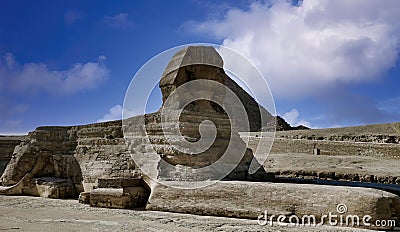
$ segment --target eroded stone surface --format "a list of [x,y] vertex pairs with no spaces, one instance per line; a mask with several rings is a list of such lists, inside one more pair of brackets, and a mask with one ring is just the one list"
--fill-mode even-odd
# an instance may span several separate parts
[[105,122],[80,126],[76,126],[72,128],[76,133],[76,137],[77,145],[74,150],[74,155],[81,168],[83,180],[84,191],[90,191],[98,185],[98,179],[105,178],[130,178],[139,175],[123,138],[121,120],[117,121]]
[[145,206],[148,200],[149,192],[144,186],[144,184],[141,179],[137,178],[113,178],[109,179],[99,179],[98,186],[99,188],[93,190],[88,194],[80,194],[80,202],[84,203],[88,203],[92,206],[96,207],[113,208],[136,208]]
[[70,127],[40,127],[33,132],[29,133],[29,140],[23,142],[19,145],[15,147],[14,153],[6,169],[1,177],[1,181],[2,185],[7,187],[0,190],[1,194],[24,194],[37,196],[56,197],[76,197],[82,190],[82,176],[80,167],[73,155],[76,145],[76,141],[71,139]]
[[149,193],[142,187],[126,187],[124,188],[101,188],[95,189],[90,192],[90,197],[89,204],[94,207],[115,208],[123,209],[126,208],[135,208],[142,207],[146,204]]
[[15,146],[17,146],[23,140],[27,138],[24,136],[0,136],[0,177],[11,159]]
[[[75,191],[72,196],[69,189],[65,189],[65,185],[60,185],[59,191],[66,191],[66,195],[70,197],[77,197],[81,191],[89,191],[96,187],[99,178],[122,177],[128,178],[139,175],[129,153],[123,138],[121,128],[121,121],[109,122],[70,127],[40,127],[30,133],[25,141],[14,148],[14,154],[1,178],[2,185],[7,187],[0,189],[0,194],[25,194],[37,196],[47,196],[51,197],[57,195],[51,194],[47,194],[46,191],[56,188],[57,184],[49,184],[53,187],[45,187],[41,184],[36,185],[36,178],[58,178],[72,181]],[[45,191],[42,193],[37,190]],[[62,193],[57,196],[63,196]]]
[[43,177],[39,178],[34,178],[37,191],[38,191],[40,197],[53,198],[61,199],[64,198],[75,198],[77,194],[77,192],[75,188],[75,186],[71,179],[64,179],[52,177]]
[[393,219],[400,224],[400,197],[396,195],[379,190],[353,187],[319,186],[304,184],[305,185],[295,184],[239,182],[227,182],[223,181],[204,188],[187,190],[177,189],[160,185],[155,186],[150,197],[149,202],[145,208],[149,210],[159,210],[172,212],[234,217],[256,219],[260,214],[266,210],[272,215],[284,215],[288,217],[292,215],[297,215],[300,219],[305,215],[314,215],[320,222],[322,215],[328,214],[329,212],[338,214],[336,205],[345,204],[349,211],[341,215],[345,217],[348,215],[358,215],[362,218],[366,214],[375,219]]

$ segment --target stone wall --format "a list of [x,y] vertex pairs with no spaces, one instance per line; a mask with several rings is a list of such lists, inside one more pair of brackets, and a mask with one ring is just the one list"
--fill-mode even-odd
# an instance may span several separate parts
[[129,153],[123,137],[121,121],[113,121],[86,125],[73,127],[72,129],[76,134],[77,145],[74,153],[77,160],[80,165],[82,173],[84,190],[89,191],[98,185],[97,180],[100,178],[108,178],[119,177],[124,178],[133,177],[138,174],[135,170],[135,166]]
[[25,136],[0,136],[0,176],[1,176],[10,160],[14,151],[15,146],[17,146],[22,140],[26,138]]
[[400,145],[398,144],[373,143],[367,142],[346,142],[348,141],[340,142],[336,141],[316,140],[293,139],[289,139],[275,138],[271,151],[271,153],[305,153],[312,154],[314,145],[319,149],[321,155],[353,155],[370,156],[391,158],[400,159]]
[[359,142],[386,143],[396,144],[400,142],[400,123],[388,123],[386,124],[375,124],[362,126],[358,126],[338,128],[317,129],[309,130],[287,131],[281,131],[275,134],[277,138],[295,139],[316,140],[338,141]]
[[[362,126],[337,128],[302,130],[278,131],[275,133],[275,137],[271,152],[275,154],[284,153],[302,153],[313,154],[314,147],[319,149],[321,155],[342,155],[346,156],[353,155],[370,156],[386,158],[400,159],[400,123],[389,123],[387,124],[379,124]],[[241,137],[249,137],[249,142],[248,146],[255,151],[259,140],[262,135],[260,132],[251,132],[249,133],[241,133]]]
[[[399,170],[396,166],[400,159],[400,144],[397,142],[400,137],[396,130],[397,123],[392,124],[374,125],[342,128],[292,131],[276,132],[275,137],[268,160],[264,165],[265,170],[274,174],[278,177],[315,179],[349,181],[388,184],[400,184],[400,175]],[[261,133],[254,133],[241,133],[242,137],[248,139],[248,147],[254,151],[257,147],[261,137]]]

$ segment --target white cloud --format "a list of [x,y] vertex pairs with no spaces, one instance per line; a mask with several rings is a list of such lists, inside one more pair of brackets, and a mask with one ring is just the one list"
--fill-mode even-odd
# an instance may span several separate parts
[[4,84],[0,86],[0,90],[9,92],[10,93],[21,93],[30,92],[45,91],[56,94],[61,94],[70,93],[93,88],[108,79],[109,75],[109,71],[104,63],[105,57],[101,55],[96,62],[78,63],[74,65],[69,69],[65,70],[52,70],[44,63],[31,63],[19,64],[10,52],[3,57],[3,63],[0,59],[0,83]]
[[129,28],[133,27],[134,23],[133,22],[129,20],[128,16],[130,16],[126,13],[122,13],[112,16],[106,16],[104,19],[105,23],[110,26],[112,27],[121,28]]
[[122,119],[122,106],[120,105],[116,105],[111,108],[110,108],[108,113],[104,115],[102,119],[97,120],[97,122],[101,122],[117,120]]
[[294,98],[317,94],[340,83],[365,82],[377,79],[386,71],[395,65],[400,47],[400,24],[396,23],[400,20],[400,1],[394,0],[383,1],[365,0],[306,0],[298,6],[292,6],[289,1],[279,1],[257,2],[253,3],[248,10],[230,9],[222,19],[209,21],[197,24],[194,30],[201,33],[212,33],[219,39],[223,39],[223,44],[240,52],[251,59],[260,69],[268,81],[274,94],[280,97]]
[[305,120],[300,119],[299,116],[300,115],[297,109],[296,110],[295,108],[290,111],[285,113],[282,117],[287,122],[292,126],[297,126],[302,125],[306,126],[310,128],[312,128],[311,123]]
[[137,112],[131,111],[123,108],[122,106],[118,104],[110,108],[108,113],[103,116],[103,118],[97,120],[97,122],[102,122],[109,121],[118,120],[122,119],[122,114],[124,111],[124,117],[127,118],[138,115],[141,115]]

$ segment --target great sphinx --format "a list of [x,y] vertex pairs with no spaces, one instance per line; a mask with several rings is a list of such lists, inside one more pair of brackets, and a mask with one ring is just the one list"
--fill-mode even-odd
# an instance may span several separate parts
[[[213,47],[203,46],[190,46],[181,50],[174,55],[165,69],[159,82],[159,87],[162,93],[163,104],[157,112],[123,120],[123,130],[127,144],[136,164],[153,180],[178,181],[233,180],[261,181],[272,180],[273,176],[269,175],[261,168],[250,174],[249,169],[251,162],[258,162],[254,157],[252,151],[248,149],[238,134],[238,130],[250,131],[255,123],[261,124],[260,109],[256,108],[258,115],[258,120],[249,120],[247,113],[249,106],[245,107],[239,96],[232,89],[232,80],[224,71],[222,58]],[[268,120],[274,119],[268,112]]]

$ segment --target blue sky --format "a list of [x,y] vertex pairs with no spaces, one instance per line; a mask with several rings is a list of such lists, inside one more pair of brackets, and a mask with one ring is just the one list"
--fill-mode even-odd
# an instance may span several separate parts
[[30,131],[41,125],[74,125],[119,118],[125,92],[133,76],[145,62],[162,51],[182,44],[203,42],[221,44],[237,50],[256,64],[267,80],[274,95],[277,112],[294,125],[302,123],[314,127],[347,126],[400,121],[400,62],[398,58],[400,46],[400,1],[306,1],[298,3],[282,1],[125,1],[1,1],[0,14],[0,134],[18,134]]

